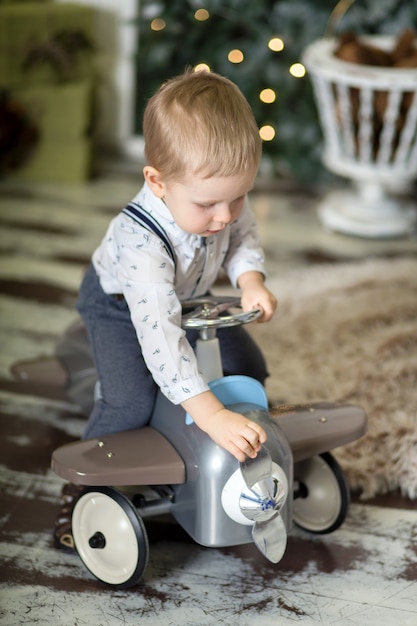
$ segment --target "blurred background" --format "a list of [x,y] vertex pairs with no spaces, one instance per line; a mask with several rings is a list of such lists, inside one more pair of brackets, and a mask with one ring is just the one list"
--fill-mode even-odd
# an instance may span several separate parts
[[[141,128],[143,110],[147,100],[162,82],[185,69],[203,64],[235,81],[246,95],[254,111],[264,142],[263,172],[271,179],[285,178],[305,184],[332,180],[333,175],[322,164],[322,136],[309,73],[303,63],[303,54],[308,45],[332,30],[397,36],[407,28],[417,28],[417,4],[412,0],[362,0],[338,3],[334,0],[151,0],[81,0],[77,2],[4,0],[0,4],[0,86],[1,92],[0,171],[3,178],[17,178],[22,180],[79,182],[104,173],[110,164],[128,167],[130,162],[136,172],[142,155]],[[332,12],[337,4],[339,12],[331,22]]]

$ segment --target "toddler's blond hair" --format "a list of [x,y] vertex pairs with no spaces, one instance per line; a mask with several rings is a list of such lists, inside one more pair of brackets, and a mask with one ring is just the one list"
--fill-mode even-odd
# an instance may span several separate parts
[[145,110],[143,126],[147,164],[156,168],[165,180],[181,180],[188,174],[197,174],[207,178],[214,176],[224,177],[237,175],[243,172],[256,170],[259,164],[262,148],[258,128],[249,104],[237,86],[228,79],[215,73],[207,71],[192,72],[188,71],[182,75],[172,79],[162,85],[149,101]]

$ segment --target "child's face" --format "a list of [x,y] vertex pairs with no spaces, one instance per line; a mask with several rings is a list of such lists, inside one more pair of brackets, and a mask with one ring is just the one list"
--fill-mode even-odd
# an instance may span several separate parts
[[188,233],[203,236],[210,236],[223,229],[238,218],[242,210],[246,194],[252,189],[257,171],[227,177],[218,177],[204,178],[198,175],[189,175],[181,182],[175,182],[171,181],[166,183],[159,181],[159,186],[156,194],[164,200],[178,226]]

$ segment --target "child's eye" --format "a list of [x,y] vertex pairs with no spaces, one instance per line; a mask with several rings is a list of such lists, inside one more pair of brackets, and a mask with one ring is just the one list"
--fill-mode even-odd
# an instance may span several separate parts
[[196,206],[200,207],[198,208],[207,209],[211,208],[215,205],[213,204],[208,204],[196,203]]

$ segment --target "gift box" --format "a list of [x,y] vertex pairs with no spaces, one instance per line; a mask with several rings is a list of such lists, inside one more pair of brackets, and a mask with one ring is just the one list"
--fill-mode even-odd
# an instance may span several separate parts
[[42,138],[59,140],[79,138],[86,135],[90,131],[91,122],[93,83],[89,79],[77,82],[52,85],[20,86],[13,90],[13,96],[23,109],[39,133]]
[[20,87],[13,91],[13,98],[37,130],[38,140],[26,161],[15,171],[9,173],[9,178],[32,181],[80,182],[87,180],[90,176],[92,152],[91,125],[91,117],[93,85],[90,79],[78,82],[59,85],[44,85]]
[[0,4],[0,87],[8,88],[16,85],[75,80],[92,75],[93,49],[93,20],[94,10],[90,7],[70,3],[60,4],[48,3],[20,2],[16,4]]
[[84,182],[90,177],[92,156],[92,144],[89,138],[79,138],[65,139],[60,140],[52,138],[41,138],[31,158],[21,168],[9,176],[10,180],[16,180],[50,182],[64,182],[73,183]]

